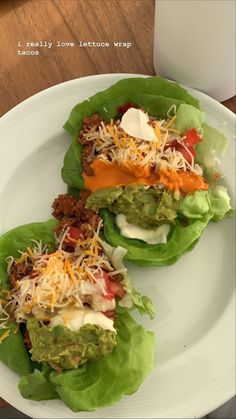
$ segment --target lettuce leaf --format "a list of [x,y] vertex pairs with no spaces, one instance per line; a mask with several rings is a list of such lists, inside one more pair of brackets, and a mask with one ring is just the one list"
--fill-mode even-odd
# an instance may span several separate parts
[[[124,258],[140,266],[162,266],[169,265],[177,261],[186,251],[190,251],[196,244],[209,221],[218,221],[231,213],[232,208],[230,202],[230,198],[225,187],[221,186],[216,186],[206,191],[197,191],[187,194],[180,202],[178,212],[178,218],[175,219],[175,225],[171,227],[167,244],[150,245],[140,240],[126,238],[121,235],[115,221],[116,214],[106,209],[100,211],[102,217],[104,221],[104,236],[107,242],[114,246],[121,246],[128,250]],[[187,217],[187,226],[186,219],[182,218]]]
[[9,289],[9,285],[7,271],[7,266],[6,257],[11,255],[15,258],[19,256],[19,250],[24,251],[28,246],[32,246],[32,240],[40,240],[44,243],[48,244],[50,248],[53,248],[55,244],[55,239],[53,231],[57,224],[57,220],[51,219],[46,222],[40,222],[23,225],[15,228],[6,233],[0,237],[0,275],[2,287],[4,289]]
[[203,215],[204,214],[208,213],[210,209],[210,204],[209,193],[208,191],[204,191],[198,190],[200,191],[195,191],[186,195],[181,202],[179,210],[179,212],[183,215],[188,218],[193,218],[200,219]]
[[176,83],[168,81],[158,76],[145,78],[130,78],[121,80],[103,91],[98,93],[74,107],[71,112],[69,118],[64,125],[64,129],[74,136],[78,133],[82,126],[83,119],[97,112],[104,118],[108,120],[116,116],[117,112],[116,107],[129,101],[139,104],[147,111],[149,110],[152,114],[161,118],[166,115],[166,113],[172,104],[178,105],[183,102],[192,105],[199,109],[199,101],[193,97],[182,87]]
[[210,211],[202,216],[200,219],[193,220],[189,220],[189,224],[187,226],[178,219],[170,235],[166,244],[149,245],[140,240],[132,239],[128,239],[120,235],[119,229],[117,227],[115,221],[115,216],[107,210],[101,210],[101,214],[104,221],[104,238],[113,246],[121,246],[127,249],[126,259],[140,266],[163,266],[172,264],[179,259],[181,255],[190,250],[195,246],[207,224],[213,215]]
[[209,195],[211,208],[214,214],[212,220],[216,222],[219,221],[228,215],[231,215],[232,208],[230,202],[230,198],[225,187],[220,185],[216,185],[218,186],[212,187],[209,191]]
[[141,326],[126,312],[120,313],[116,321],[117,335],[117,345],[114,351],[106,357],[98,361],[90,361],[75,370],[70,370],[59,373],[49,369],[46,375],[36,369],[33,374],[27,375],[21,378],[19,385],[20,392],[23,397],[33,400],[46,400],[59,397],[64,401],[64,403],[74,411],[92,411],[107,406],[111,405],[118,401],[125,395],[129,395],[137,391],[147,375],[151,370],[153,366],[154,342],[154,336],[152,332],[147,331]]
[[179,212],[186,217],[191,218],[201,218],[205,213],[211,212],[212,216],[211,221],[218,221],[222,219],[226,216],[231,214],[232,208],[230,202],[230,198],[225,187],[220,185],[216,185],[207,191],[196,191],[185,196],[180,205]]
[[78,133],[82,127],[83,119],[95,113],[99,113],[104,120],[109,120],[117,116],[117,107],[130,101],[140,106],[152,115],[161,118],[165,118],[168,110],[173,104],[177,106],[186,103],[193,106],[198,109],[200,103],[186,91],[186,90],[176,83],[168,81],[157,76],[146,78],[132,78],[120,80],[116,84],[80,103],[73,108],[68,119],[64,125],[64,129],[72,135],[72,142],[65,155],[63,167],[61,173],[63,181],[68,185],[68,192],[78,199],[80,189],[83,189],[84,185],[82,176],[81,147],[77,140]]
[[[142,107],[153,116],[160,118],[166,117],[167,110],[174,104],[177,109],[177,118],[174,126],[182,132],[190,128],[202,129],[204,139],[196,147],[196,162],[204,166],[204,177],[211,181],[213,172],[215,171],[216,159],[223,155],[227,145],[227,139],[219,132],[204,122],[204,114],[200,109],[198,101],[190,95],[187,91],[177,84],[155,76],[148,78],[130,78],[122,80],[105,90],[77,105],[72,110],[70,116],[64,127],[73,137],[73,142],[68,151],[71,161],[65,158],[64,169],[69,176],[62,176],[68,187],[68,192],[77,197],[79,189],[83,187],[82,170],[82,164],[78,154],[73,157],[73,150],[80,147],[76,140],[76,135],[81,128],[84,118],[98,112],[105,121],[117,116],[117,107],[130,101],[137,105]],[[168,244],[148,245],[141,241],[122,237],[114,223],[114,216],[108,212],[100,211],[105,223],[104,236],[111,245],[125,247],[128,251],[126,258],[141,266],[162,266],[172,264],[184,253],[191,250],[196,244],[203,230],[210,219],[217,220],[228,214],[226,210],[228,206],[226,196],[221,194],[221,199],[212,196],[211,201],[208,195],[200,199],[192,196],[182,205],[182,215],[193,219],[188,226],[184,226],[180,220],[171,228]],[[94,208],[98,209],[99,203],[95,200],[92,204]],[[81,177],[79,181],[75,178],[79,172]],[[113,203],[113,195],[110,199]],[[206,211],[209,205],[209,212]],[[190,208],[192,203],[194,207]],[[201,204],[205,206],[200,208]]]
[[205,123],[202,126],[203,134],[203,138],[201,142],[197,144],[195,148],[196,152],[196,162],[204,166],[204,175],[210,183],[212,175],[216,170],[217,160],[224,156],[226,149],[228,145],[228,139],[224,135],[214,128]]
[[[85,410],[92,410],[112,404],[121,399],[124,394],[131,394],[138,389],[153,366],[154,340],[154,335],[135,322],[126,310],[118,315],[116,322],[117,332],[117,346],[111,354],[101,360],[95,361],[90,361],[86,364],[74,370],[69,370],[59,374],[50,368],[32,362],[24,344],[23,338],[20,332],[14,333],[16,329],[16,323],[9,324],[10,336],[4,339],[0,346],[0,361],[4,363],[21,377],[19,384],[19,390],[22,396],[29,399],[39,401],[60,398],[74,411]],[[54,229],[57,223],[56,219],[43,223],[34,223],[15,228],[2,236],[0,240],[0,272],[3,290],[9,288],[8,277],[6,270],[7,266],[5,259],[8,255],[18,256],[18,250],[23,250],[28,246],[32,245],[32,239],[42,242],[49,245],[51,251],[54,247]],[[116,266],[120,266],[124,249],[113,255]],[[149,300],[145,297],[141,303],[149,309]],[[4,333],[6,329],[1,329],[0,334]]]
[[128,275],[127,274],[123,282],[124,286],[125,284],[126,295],[120,300],[118,308],[118,312],[120,312],[119,308],[121,307],[125,308],[134,307],[138,310],[141,315],[148,314],[151,320],[155,318],[156,311],[152,302],[149,297],[140,294],[135,288],[131,286],[130,279]]
[[[53,229],[56,225],[56,220],[49,220],[48,222],[42,223],[34,223],[15,228],[0,237],[0,278],[1,280],[0,295],[2,290],[10,289],[9,285],[7,271],[7,266],[6,257],[10,255],[15,257],[19,256],[18,250],[24,250],[32,244],[31,240],[41,240],[49,245],[54,246],[54,238]],[[0,360],[12,370],[21,376],[27,374],[32,371],[33,365],[25,346],[21,332],[18,330],[16,333],[17,327],[17,323],[12,322],[7,325],[7,329],[0,329],[0,336],[9,328],[10,333],[9,337],[5,338],[0,345]]]
[[58,394],[55,390],[54,386],[49,380],[42,372],[37,369],[35,369],[33,373],[23,376],[20,381],[18,387],[21,394],[24,398],[36,401],[48,400],[60,398]]
[[176,98],[172,98],[166,97],[162,95],[156,95],[150,94],[138,93],[134,92],[118,97],[108,102],[103,103],[99,108],[99,113],[102,118],[106,121],[117,117],[117,108],[125,103],[131,102],[135,105],[139,106],[146,110],[150,116],[154,116],[158,113],[158,118],[165,118],[168,111],[173,104],[177,107],[181,104],[185,102]]
[[[107,210],[101,210],[101,214],[104,221],[104,238],[113,246],[122,246],[128,250],[125,258],[140,266],[162,266],[172,264],[184,253],[190,250],[194,247],[207,224],[210,220],[214,221],[218,221],[223,218],[231,212],[230,198],[226,189],[222,186],[217,186],[205,191],[196,191],[188,194],[179,201],[178,217],[175,221],[176,225],[172,227],[172,231],[169,235],[167,244],[149,245],[139,240],[129,239],[122,236],[116,225],[114,213]],[[185,225],[185,220],[181,220],[184,216],[188,219],[188,225]],[[93,202],[93,193],[91,196],[91,202]],[[95,198],[97,207],[98,204]]]
[[61,175],[64,182],[71,188],[73,188],[74,192],[72,193],[73,197],[75,191],[83,189],[84,185],[82,175],[82,171],[83,171],[81,162],[82,146],[74,139],[71,145],[65,155],[64,159],[64,163],[63,167],[61,171]]
[[23,338],[21,333],[18,329],[16,323],[12,322],[8,324],[6,329],[0,329],[0,337],[8,330],[10,331],[10,335],[1,342],[0,347],[0,361],[6,365],[9,368],[16,373],[21,376],[30,373],[33,369],[33,364],[31,361],[25,346]]
[[205,115],[202,111],[191,105],[185,104],[180,104],[180,105],[177,110],[176,114],[176,118],[174,126],[178,130],[182,133],[192,128],[199,129],[202,125],[204,121],[205,117]]
[[92,411],[105,406],[111,405],[118,401],[125,395],[129,395],[137,391],[147,375],[152,369],[153,363],[154,338],[153,333],[147,331],[141,326],[126,312],[119,315],[116,325],[118,331],[117,338],[117,345],[114,351],[108,356],[100,361],[93,362],[93,361],[87,363],[82,370],[73,370],[59,374],[52,372],[50,379],[61,398],[73,411],[82,411],[80,410]]

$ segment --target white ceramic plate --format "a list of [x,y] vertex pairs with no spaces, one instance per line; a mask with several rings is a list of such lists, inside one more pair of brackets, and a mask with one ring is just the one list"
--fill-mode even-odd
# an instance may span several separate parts
[[[33,402],[22,398],[17,389],[18,377],[1,363],[0,368],[0,395],[11,404],[26,414],[34,418],[187,418],[200,417],[219,406],[233,396],[235,391],[234,368],[234,263],[235,252],[234,245],[234,219],[224,219],[218,224],[210,223],[195,249],[181,258],[175,265],[163,268],[139,268],[129,265],[135,284],[142,292],[152,297],[157,309],[157,315],[155,320],[142,319],[143,324],[155,331],[157,343],[155,358],[155,367],[138,392],[132,396],[125,397],[114,406],[95,412],[74,414],[60,401]],[[0,120],[0,229],[2,233],[15,226],[29,222],[45,220],[50,217],[50,207],[54,198],[66,189],[60,178],[63,156],[70,142],[69,136],[63,131],[62,127],[72,107],[78,102],[109,86],[118,80],[133,75],[123,74],[112,74],[87,77],[70,81],[48,89],[30,98],[13,109]],[[191,89],[187,89],[199,99],[206,114],[207,121],[229,137],[229,147],[221,168],[226,175],[225,181],[232,197],[234,193],[235,152],[234,147],[234,114],[209,97]]]

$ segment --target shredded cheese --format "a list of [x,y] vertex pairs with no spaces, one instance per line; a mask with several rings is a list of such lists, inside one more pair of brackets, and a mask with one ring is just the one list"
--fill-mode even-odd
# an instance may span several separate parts
[[19,330],[19,325],[18,323],[14,331],[13,330],[13,334],[16,334]]
[[172,140],[176,140],[184,146],[183,141],[184,137],[181,137],[181,133],[173,127],[177,115],[169,116],[172,109],[176,114],[176,107],[171,107],[169,111],[169,115],[167,120],[162,120],[158,121],[150,117],[150,124],[153,128],[158,141],[148,141],[138,138],[132,137],[121,128],[119,120],[115,121],[112,120],[106,124],[102,121],[98,128],[93,127],[87,132],[83,134],[86,141],[91,141],[94,145],[94,150],[96,154],[96,158],[109,164],[115,162],[132,171],[136,165],[139,169],[143,168],[147,169],[147,173],[151,169],[158,170],[167,167],[177,171],[180,170],[196,172],[194,166],[194,162],[192,158],[191,165],[187,162],[182,153],[178,152],[174,147],[171,149],[166,147],[166,143],[171,144]]
[[[102,242],[99,237],[100,229],[102,225],[102,219],[93,235],[93,236],[82,241],[78,239],[73,252],[68,252],[63,249],[63,243],[66,243],[69,237],[68,228],[57,238],[58,244],[58,248],[55,252],[39,254],[43,250],[42,245],[37,243],[35,247],[28,247],[26,251],[21,253],[20,258],[14,262],[19,264],[19,260],[26,260],[29,256],[33,261],[33,277],[27,275],[19,281],[16,281],[15,288],[11,291],[10,300],[0,300],[0,312],[5,316],[0,319],[1,325],[9,319],[9,315],[6,311],[6,306],[10,306],[10,312],[14,312],[15,318],[18,323],[26,320],[28,316],[33,315],[42,320],[50,319],[53,314],[63,307],[74,306],[79,308],[83,308],[83,298],[88,292],[89,286],[89,293],[107,296],[106,284],[102,276],[103,271],[114,273],[115,271],[103,250]],[[7,262],[12,265],[12,258],[10,257]],[[6,304],[3,309],[2,304]]]
[[175,114],[171,119],[166,125],[165,128],[168,129],[172,126],[175,121],[177,117]]
[[3,340],[7,338],[10,334],[10,330],[9,329],[5,331],[0,337],[0,345],[3,341]]
[[170,118],[171,118],[171,114],[173,110],[173,114],[176,115],[177,109],[176,105],[174,104],[172,105],[171,106],[167,112],[167,117]]

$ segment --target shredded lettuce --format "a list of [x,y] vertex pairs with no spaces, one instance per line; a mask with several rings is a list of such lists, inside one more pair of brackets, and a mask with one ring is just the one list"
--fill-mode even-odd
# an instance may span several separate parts
[[124,263],[123,265],[123,260],[127,252],[127,250],[121,246],[113,247],[109,244],[102,240],[101,241],[101,242],[103,249],[105,253],[109,258],[110,259],[112,264],[116,270],[124,270],[125,268]]
[[149,314],[150,319],[154,319],[156,312],[156,311],[152,302],[149,297],[141,295],[135,288],[131,286],[130,278],[129,275],[126,275],[123,282],[124,286],[125,286],[126,294],[123,298],[123,299],[119,301],[119,305],[120,307],[129,308],[135,307],[139,312],[141,315],[145,314]]
[[120,246],[114,247],[104,241],[101,241],[104,251],[111,260],[116,270],[124,270],[124,278],[122,282],[126,291],[126,295],[119,301],[118,306],[125,308],[132,309],[130,308],[135,308],[142,314],[147,314],[152,320],[155,315],[155,309],[152,302],[149,297],[141,295],[131,284],[131,280],[129,276],[123,263],[123,260],[127,253],[127,249]]

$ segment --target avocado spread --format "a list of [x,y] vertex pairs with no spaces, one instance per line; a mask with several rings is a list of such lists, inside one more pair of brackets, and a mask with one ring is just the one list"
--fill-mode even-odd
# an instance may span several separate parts
[[153,187],[147,188],[141,184],[127,185],[124,189],[120,187],[114,187],[99,189],[90,195],[85,206],[97,211],[101,208],[105,208],[116,214],[124,214],[129,223],[137,225],[146,229],[152,229],[164,223],[173,223],[177,216],[177,212],[179,205],[179,201],[170,193],[158,188]]
[[48,363],[51,367],[57,370],[73,369],[86,362],[90,359],[98,359],[111,353],[116,345],[116,333],[109,330],[105,330],[101,327],[97,325],[87,324],[83,326],[77,331],[72,331],[66,326],[60,325],[50,328],[49,326],[41,325],[36,318],[30,318],[27,322],[27,327],[32,345],[31,353],[33,361]]

